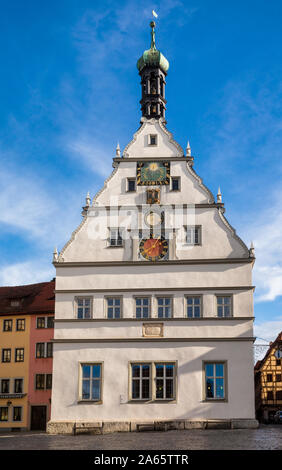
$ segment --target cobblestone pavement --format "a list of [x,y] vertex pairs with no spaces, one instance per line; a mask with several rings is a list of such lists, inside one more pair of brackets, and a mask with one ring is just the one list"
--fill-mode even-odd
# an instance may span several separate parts
[[121,433],[98,435],[81,434],[76,436],[50,435],[43,433],[28,432],[18,433],[0,433],[0,450],[282,450],[282,425],[261,425],[258,429],[246,430],[190,430],[159,432]]

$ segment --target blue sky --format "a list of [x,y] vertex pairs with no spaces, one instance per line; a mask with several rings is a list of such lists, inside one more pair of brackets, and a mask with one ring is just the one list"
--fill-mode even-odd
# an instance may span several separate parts
[[241,0],[218,1],[200,0],[189,1],[183,0],[142,1],[132,0],[51,0],[47,2],[13,0],[0,3],[1,74],[0,79],[0,257],[0,285],[32,283],[50,279],[56,274],[51,263],[54,245],[60,250],[81,220],[81,208],[88,190],[93,197],[110,172],[117,140],[123,150],[139,126],[140,116],[140,86],[136,63],[142,52],[150,46],[151,9],[158,12],[156,35],[157,46],[170,62],[166,91],[167,105],[167,127],[184,149],[189,138],[195,161],[195,169],[215,195],[220,185],[228,220],[247,244],[254,240],[257,260],[254,268],[256,332],[258,337],[273,340],[282,329],[282,245],[281,241],[282,169],[282,31],[281,27],[282,5],[281,1]]

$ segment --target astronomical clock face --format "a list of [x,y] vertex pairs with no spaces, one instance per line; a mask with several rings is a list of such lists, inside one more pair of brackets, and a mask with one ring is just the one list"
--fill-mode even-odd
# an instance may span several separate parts
[[168,250],[168,241],[163,237],[156,237],[152,236],[152,238],[142,239],[139,246],[141,256],[145,259],[149,261],[157,261],[162,259],[167,256]]
[[170,162],[154,162],[137,162],[137,185],[164,185],[169,184],[170,174]]

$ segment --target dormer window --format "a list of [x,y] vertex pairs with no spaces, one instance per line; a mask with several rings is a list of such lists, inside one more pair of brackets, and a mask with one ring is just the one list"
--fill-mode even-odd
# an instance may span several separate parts
[[157,135],[153,134],[150,134],[149,137],[149,145],[152,146],[156,146],[157,144]]

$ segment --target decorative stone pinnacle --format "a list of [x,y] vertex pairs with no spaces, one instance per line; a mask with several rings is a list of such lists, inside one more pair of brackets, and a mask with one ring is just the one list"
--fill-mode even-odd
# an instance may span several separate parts
[[222,203],[222,196],[221,191],[219,186],[217,196],[217,203]]
[[53,257],[53,262],[59,261],[58,260],[58,254],[57,247],[54,248]]
[[186,152],[186,156],[191,156],[191,149],[189,141],[187,143]]
[[255,250],[254,245],[252,240],[250,247],[249,252],[250,257],[255,258]]
[[116,156],[119,157],[120,157],[120,149],[119,142],[117,143],[116,152]]
[[88,190],[88,192],[86,198],[86,206],[89,207],[91,202],[90,194]]

